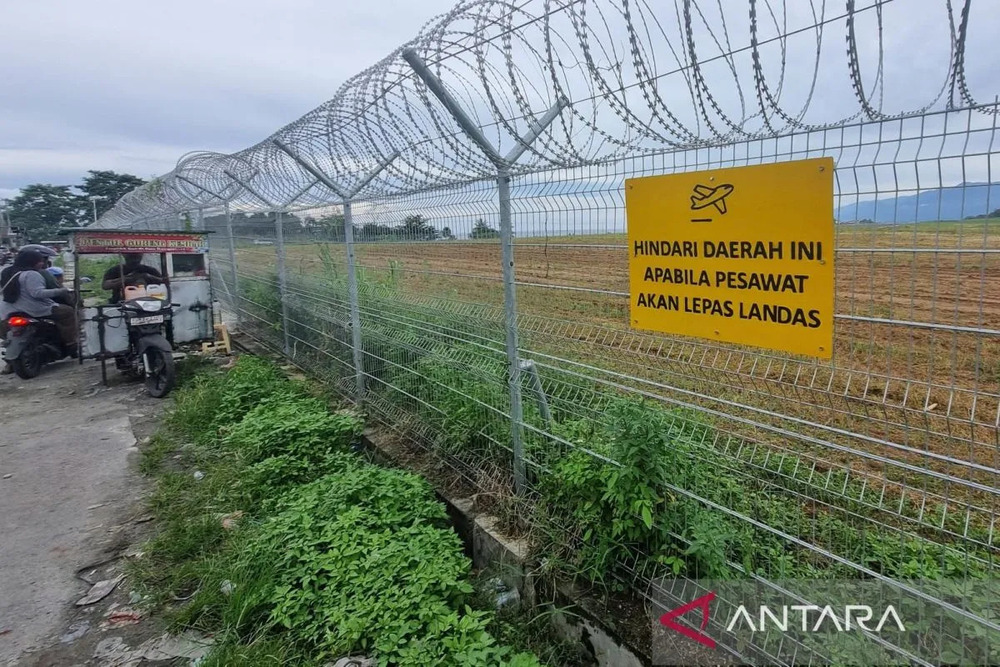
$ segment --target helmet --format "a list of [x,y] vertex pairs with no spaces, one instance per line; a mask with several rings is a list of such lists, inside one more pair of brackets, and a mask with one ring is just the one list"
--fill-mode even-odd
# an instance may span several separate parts
[[59,267],[53,266],[46,269],[51,274],[56,277],[60,277],[64,275],[64,270]]
[[37,252],[46,257],[55,257],[58,253],[50,247],[39,244],[29,244],[21,247],[21,251],[28,250],[32,250]]

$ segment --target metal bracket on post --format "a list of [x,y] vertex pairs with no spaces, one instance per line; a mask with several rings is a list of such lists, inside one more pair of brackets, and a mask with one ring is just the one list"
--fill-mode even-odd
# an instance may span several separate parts
[[344,201],[353,201],[357,194],[392,162],[400,155],[395,152],[383,159],[373,170],[368,173],[356,184],[354,188],[349,190],[336,183],[314,165],[301,157],[279,139],[273,139],[272,144],[285,153],[314,177],[316,181],[326,186]]
[[242,187],[257,199],[276,212],[275,230],[276,234],[276,252],[281,309],[284,352],[286,356],[291,356],[291,350],[288,326],[286,278],[285,271],[285,251],[280,207],[275,206],[271,201],[228,170],[223,170],[224,174]]
[[526,360],[521,362],[521,369],[529,374],[532,389],[535,394],[541,416],[547,428],[551,430],[552,422],[551,414],[546,395],[543,388],[536,364],[533,360]]
[[568,103],[565,99],[559,99],[538,122],[533,122],[526,134],[518,138],[518,144],[504,157],[486,138],[477,126],[412,48],[403,49],[402,57],[441,103],[466,134],[496,167],[497,171],[503,282],[504,286],[504,310],[510,408],[514,482],[517,494],[525,493],[526,475],[523,447],[523,413],[520,381],[521,365],[519,354],[513,236],[510,196],[510,168],[553,121],[557,118]]
[[223,170],[224,174],[248,192],[257,199],[273,210],[277,210],[278,208],[275,204],[257,191],[251,186],[228,170]]
[[376,168],[367,174],[350,191],[336,183],[322,172],[314,165],[299,156],[280,140],[275,139],[271,142],[313,176],[341,198],[344,212],[344,232],[348,269],[347,273],[352,342],[352,354],[356,377],[356,402],[358,406],[363,405],[365,392],[365,382],[363,346],[353,229],[352,203],[355,196],[397,157],[399,153],[394,153],[381,161]]
[[292,196],[285,205],[286,208],[290,206],[290,205],[304,195],[315,186],[321,182],[317,179],[307,185]]

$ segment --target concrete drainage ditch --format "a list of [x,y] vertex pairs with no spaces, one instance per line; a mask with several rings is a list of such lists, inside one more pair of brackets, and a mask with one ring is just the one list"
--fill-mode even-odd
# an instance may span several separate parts
[[[527,605],[538,605],[540,584],[531,573],[529,561],[529,549],[526,541],[507,537],[498,528],[499,518],[477,511],[473,498],[451,498],[437,490],[437,495],[446,505],[454,528],[461,538],[476,568],[497,572],[509,591],[514,591]],[[556,599],[549,604],[553,626],[562,637],[580,644],[598,667],[641,667],[652,664],[648,653],[629,643],[612,630],[569,585],[559,585],[555,591],[549,591],[547,595]],[[363,445],[375,459],[385,465],[403,467],[390,450],[382,445],[377,434],[371,430],[365,433]]]

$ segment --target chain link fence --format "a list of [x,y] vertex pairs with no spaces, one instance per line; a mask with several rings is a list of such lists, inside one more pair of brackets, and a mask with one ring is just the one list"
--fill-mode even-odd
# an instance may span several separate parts
[[[961,612],[959,621],[921,629],[919,656],[889,641],[882,648],[890,662],[1000,662],[1000,620],[995,599],[944,595],[940,582],[966,584],[996,577],[1000,409],[1000,235],[997,133],[997,104],[978,102],[973,54],[982,57],[971,3],[923,2],[918,13],[898,2],[797,3],[679,1],[666,10],[619,0],[594,2],[466,2],[425,28],[418,39],[345,84],[333,100],[260,144],[235,155],[187,155],[173,172],[131,194],[98,223],[106,227],[175,228],[181,214],[210,232],[215,290],[240,330],[313,372],[390,429],[401,455],[425,462],[534,544],[540,569],[600,590],[630,639],[649,646],[648,601],[663,599],[662,578],[869,579]],[[835,348],[830,361],[630,329],[624,182],[627,178],[822,157],[835,159]],[[748,646],[710,625],[721,649],[748,663],[787,662],[788,652],[766,637]],[[850,661],[847,648],[834,644],[798,646],[795,662]]]

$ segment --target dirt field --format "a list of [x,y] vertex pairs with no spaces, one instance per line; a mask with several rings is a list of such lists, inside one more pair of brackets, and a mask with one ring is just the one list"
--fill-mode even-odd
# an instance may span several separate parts
[[[587,363],[636,378],[636,382],[668,385],[686,402],[718,408],[720,399],[746,407],[723,409],[799,433],[971,479],[990,480],[997,465],[998,421],[1000,414],[1000,337],[961,329],[1000,330],[1000,220],[887,225],[841,226],[837,228],[835,355],[829,363],[750,348],[628,329],[628,257],[625,236],[615,235],[519,239],[515,253],[520,323],[529,350]],[[403,294],[494,306],[502,304],[499,244],[495,241],[435,241],[431,242],[357,244],[357,258],[366,280],[391,281]],[[325,271],[315,245],[289,246],[287,267],[291,274],[317,274]],[[240,270],[261,276],[274,269],[274,247],[241,249]],[[343,246],[327,246],[335,263],[343,267]],[[791,449],[809,449],[797,442]]]

